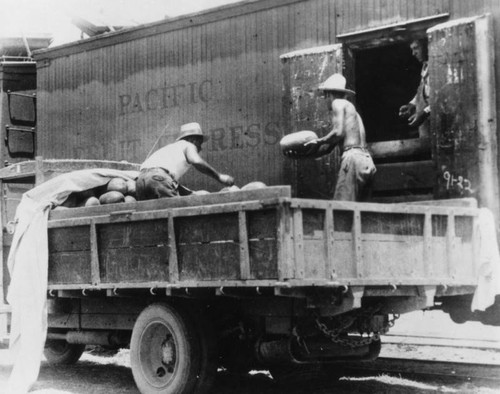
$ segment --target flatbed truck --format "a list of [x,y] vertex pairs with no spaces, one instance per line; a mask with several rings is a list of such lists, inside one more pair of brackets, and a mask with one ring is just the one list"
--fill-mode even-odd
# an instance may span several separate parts
[[293,198],[289,186],[274,186],[261,189],[50,211],[48,226],[49,251],[48,294],[48,330],[45,355],[50,363],[71,363],[77,361],[87,345],[130,348],[131,367],[136,384],[142,393],[199,393],[208,391],[218,367],[240,372],[266,367],[279,382],[312,373],[342,374],[342,362],[375,360],[381,349],[380,336],[388,331],[400,314],[423,309],[443,309],[459,320],[476,319],[493,325],[498,312],[479,314],[470,312],[470,302],[477,285],[479,241],[478,232],[479,210],[472,199],[395,204],[361,203]]

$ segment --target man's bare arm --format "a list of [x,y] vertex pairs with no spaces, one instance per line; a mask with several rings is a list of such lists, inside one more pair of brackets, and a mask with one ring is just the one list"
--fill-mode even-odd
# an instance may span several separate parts
[[345,103],[341,100],[337,99],[332,102],[332,130],[325,136],[308,142],[304,145],[316,144],[323,145],[327,144],[330,146],[326,149],[321,149],[316,152],[315,156],[318,157],[331,152],[336,145],[341,141],[342,141],[345,135],[344,125],[345,119]]
[[190,143],[185,149],[184,153],[188,162],[195,167],[198,171],[211,177],[219,182],[230,186],[234,184],[234,178],[228,175],[220,173],[216,170],[201,157],[198,152],[195,146]]

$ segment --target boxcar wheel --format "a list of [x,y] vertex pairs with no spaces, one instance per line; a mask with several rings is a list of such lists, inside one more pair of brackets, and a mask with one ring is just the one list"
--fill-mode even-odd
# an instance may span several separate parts
[[164,304],[153,304],[143,310],[137,319],[133,328],[130,347],[130,357],[132,372],[137,386],[142,394],[183,394],[192,393],[197,380],[197,376],[200,368],[200,358],[198,340],[195,327],[188,314],[180,309]]
[[85,349],[85,345],[81,344],[71,344],[63,340],[54,340],[48,339],[45,344],[44,351],[44,355],[47,361],[51,364],[73,364],[77,362],[83,353]]

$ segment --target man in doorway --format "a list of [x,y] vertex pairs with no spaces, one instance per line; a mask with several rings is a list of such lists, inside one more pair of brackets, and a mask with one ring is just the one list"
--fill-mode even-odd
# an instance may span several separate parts
[[145,200],[179,196],[179,180],[192,166],[202,173],[211,177],[224,185],[230,186],[234,184],[234,179],[230,175],[222,174],[217,171],[202,158],[199,153],[202,149],[202,145],[206,138],[201,129],[199,123],[189,123],[181,126],[181,133],[175,142],[165,146],[155,152],[148,158],[144,162],[141,166],[141,170],[138,178],[136,182],[136,191],[138,200]]
[[365,200],[369,191],[369,185],[376,171],[372,158],[366,147],[365,129],[361,118],[354,106],[347,98],[347,94],[356,94],[351,90],[346,89],[346,79],[340,74],[334,74],[318,87],[323,93],[332,116],[332,130],[325,136],[306,143],[315,147],[314,157],[319,157],[331,152],[337,144],[342,144],[342,153],[341,163],[334,194],[334,200],[355,201],[361,201]]
[[421,75],[421,79],[415,96],[409,103],[400,107],[399,112],[399,116],[408,120],[409,127],[419,127],[419,137],[429,137],[429,121],[428,119],[430,115],[429,94],[430,90],[429,85],[428,60],[427,42],[426,39],[416,39],[411,42],[410,47],[413,56],[422,64]]

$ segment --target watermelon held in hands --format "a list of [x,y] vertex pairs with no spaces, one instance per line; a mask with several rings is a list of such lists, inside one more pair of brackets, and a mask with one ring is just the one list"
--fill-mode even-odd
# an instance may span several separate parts
[[317,144],[313,144],[305,145],[306,143],[318,138],[317,134],[313,131],[307,130],[303,130],[289,134],[283,137],[280,142],[280,147],[282,151],[285,156],[293,158],[297,158],[306,157],[314,153],[317,149]]

